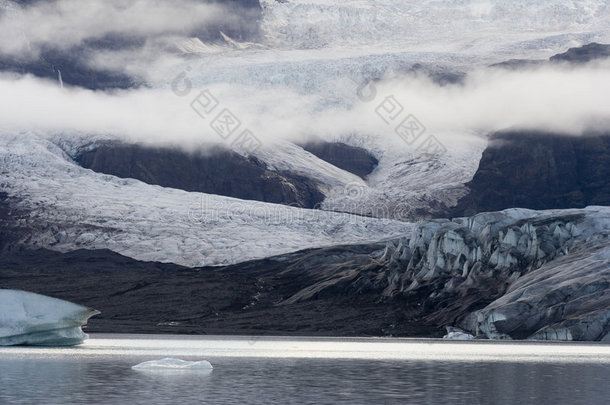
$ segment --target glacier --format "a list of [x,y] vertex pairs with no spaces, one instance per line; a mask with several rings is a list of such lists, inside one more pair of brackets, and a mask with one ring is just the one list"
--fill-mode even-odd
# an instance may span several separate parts
[[483,334],[490,338],[499,339],[565,340],[590,341],[610,339],[610,232],[606,231],[588,238],[568,255],[560,257],[521,277],[512,283],[505,294],[484,308],[472,314],[465,323],[471,322],[469,326],[473,333]]
[[[427,308],[426,320],[436,324],[450,323],[474,335],[495,339],[571,340],[608,340],[610,325],[610,207],[591,206],[584,209],[575,209],[536,211],[516,208],[450,220],[439,219],[422,222],[415,227],[410,237],[387,242],[385,249],[378,259],[384,266],[382,295],[387,297],[402,296]],[[484,308],[471,311],[482,303],[489,303]]]
[[[108,249],[138,260],[181,264],[189,267],[229,264],[310,248],[349,243],[362,243],[388,239],[409,233],[413,224],[394,220],[372,218],[335,212],[297,208],[148,185],[139,181],[100,174],[78,166],[64,150],[46,136],[34,133],[0,134],[0,190],[7,193],[12,201],[13,209],[21,214],[12,218],[14,229],[24,229],[15,243],[35,248],[46,248],[62,252],[78,249]],[[341,170],[344,180],[356,177]]]
[[21,345],[68,346],[81,344],[88,336],[82,331],[81,327],[86,324],[90,317],[100,313],[99,311],[59,299],[24,291],[4,289],[0,289],[0,346]]

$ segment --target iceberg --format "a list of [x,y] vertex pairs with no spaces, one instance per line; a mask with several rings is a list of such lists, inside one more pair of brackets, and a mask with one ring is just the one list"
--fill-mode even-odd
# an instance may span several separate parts
[[5,289],[0,289],[0,346],[21,345],[62,346],[68,346],[80,344],[88,337],[80,328],[87,323],[90,317],[100,313],[99,311],[59,299],[25,291]]
[[450,332],[443,336],[443,339],[458,340],[470,340],[474,339],[474,336],[470,334],[462,332],[457,332],[453,331],[455,332]]
[[475,338],[474,336],[458,328],[453,327],[449,326],[446,326],[447,334],[443,336],[443,339],[456,340],[471,340]]
[[183,371],[210,372],[213,368],[210,362],[205,360],[197,361],[189,361],[173,358],[164,358],[164,359],[148,361],[133,366],[132,369],[140,371]]

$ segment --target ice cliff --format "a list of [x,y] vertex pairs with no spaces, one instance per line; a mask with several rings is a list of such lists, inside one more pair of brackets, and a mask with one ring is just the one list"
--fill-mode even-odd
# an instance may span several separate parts
[[610,328],[610,209],[606,207],[589,207],[582,210],[559,210],[540,212],[522,209],[512,209],[451,220],[435,220],[422,223],[414,229],[411,237],[389,242],[380,258],[386,269],[383,273],[386,297],[402,296],[410,300],[417,300],[425,309],[429,321],[457,324],[469,332],[491,338],[512,339],[607,340]]

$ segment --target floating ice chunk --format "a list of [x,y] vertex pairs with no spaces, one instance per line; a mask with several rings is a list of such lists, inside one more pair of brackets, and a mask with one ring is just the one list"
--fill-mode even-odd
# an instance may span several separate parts
[[205,360],[197,361],[189,361],[173,358],[163,358],[165,359],[148,361],[133,366],[132,369],[142,371],[184,371],[207,372],[211,371],[213,368],[210,362]]
[[460,329],[455,327],[448,326],[446,327],[447,333],[447,334],[443,336],[443,339],[458,340],[469,340],[474,339],[473,335],[467,333]]
[[64,346],[81,344],[88,336],[80,329],[92,315],[99,314],[96,310],[58,299],[28,292],[16,290],[0,289],[0,346],[15,345],[33,345]]
[[461,340],[469,340],[474,339],[474,336],[470,334],[461,332],[450,332],[443,337],[444,339]]

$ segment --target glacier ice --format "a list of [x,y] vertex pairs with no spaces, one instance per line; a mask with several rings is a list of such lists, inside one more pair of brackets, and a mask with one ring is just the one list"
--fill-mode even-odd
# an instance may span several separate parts
[[[602,339],[610,333],[610,292],[608,288],[610,277],[610,207],[591,206],[583,209],[536,211],[524,209],[510,209],[450,220],[439,219],[418,224],[413,230],[411,237],[387,242],[379,260],[387,266],[383,294],[388,297],[402,294],[417,300],[436,311],[427,318],[440,323],[451,322],[474,335],[495,339],[525,339],[594,341]],[[468,312],[479,304],[488,306],[473,312]]]
[[147,361],[133,366],[132,369],[140,371],[183,371],[206,372],[210,372],[213,368],[210,362],[205,360],[197,361],[190,361],[174,358],[163,358],[165,359]]
[[[196,266],[230,264],[310,248],[340,244],[370,242],[403,235],[410,232],[412,225],[404,222],[363,217],[334,212],[310,210],[148,185],[139,181],[94,173],[75,164],[62,149],[45,137],[32,132],[20,134],[0,134],[0,163],[4,170],[0,171],[0,189],[18,200],[16,209],[31,213],[20,219],[25,227],[40,225],[35,233],[24,235],[24,244],[63,252],[78,249],[108,249],[137,260],[169,262],[187,266]],[[328,168],[320,163],[318,169],[321,174]],[[288,158],[295,154],[282,152]]]
[[0,346],[21,345],[67,346],[80,344],[88,337],[81,328],[91,316],[99,314],[99,311],[66,301],[34,293],[18,290],[0,289]]
[[605,258],[610,250],[610,233],[606,231],[588,238],[583,242],[575,244],[569,254],[560,257],[522,276],[511,285],[505,294],[482,309],[474,312],[472,330],[492,338],[504,339],[561,340],[593,341],[602,340],[610,331],[610,292],[608,288],[610,277],[610,262]]
[[474,339],[474,336],[470,334],[464,332],[452,331],[443,336],[444,339],[455,340],[469,340]]

